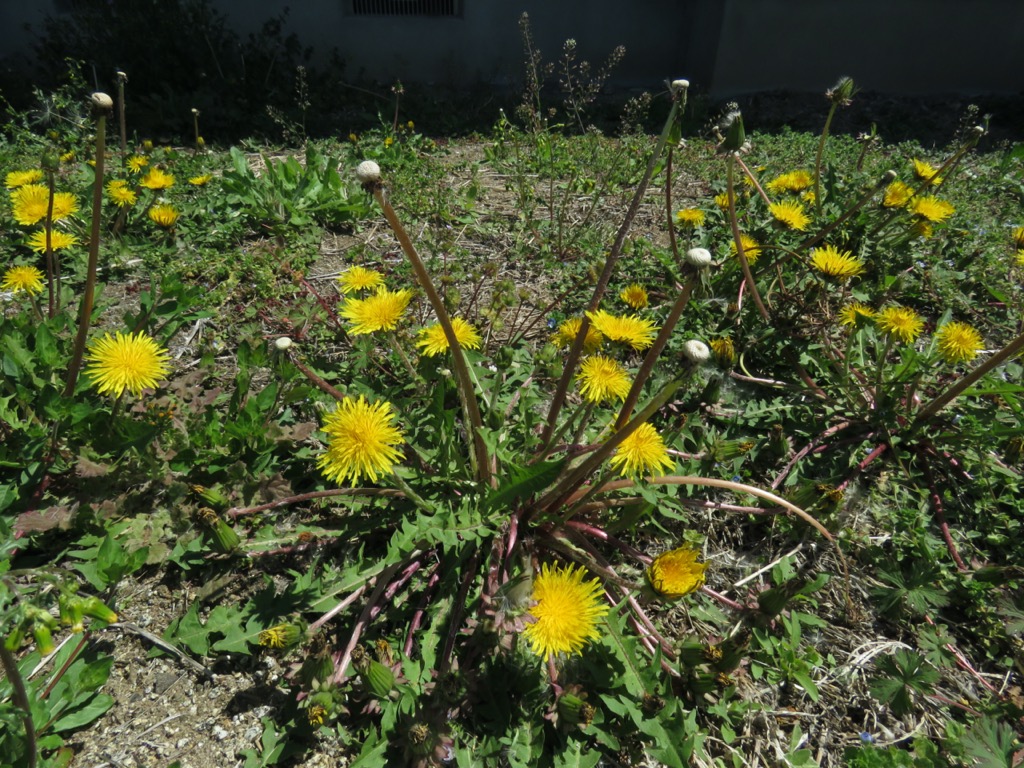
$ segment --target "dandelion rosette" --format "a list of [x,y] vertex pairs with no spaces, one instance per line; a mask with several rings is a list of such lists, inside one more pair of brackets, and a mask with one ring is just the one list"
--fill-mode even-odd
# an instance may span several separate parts
[[625,477],[638,477],[668,470],[674,467],[674,463],[669,456],[663,439],[654,427],[648,423],[643,423],[619,444],[609,462],[611,467]]
[[897,305],[884,308],[877,313],[874,319],[877,326],[884,333],[904,343],[911,343],[919,336],[923,329],[924,323],[920,316],[911,309]]
[[382,287],[384,283],[382,274],[374,270],[359,266],[354,266],[340,273],[338,278],[339,290],[344,294],[348,294]]
[[970,324],[956,321],[951,321],[943,325],[937,332],[935,337],[939,354],[949,364],[965,363],[974,359],[982,348],[983,344],[980,333]]
[[863,261],[853,256],[850,252],[837,249],[831,245],[813,249],[811,253],[811,263],[813,267],[826,276],[840,282],[844,282],[863,273],[865,268]]
[[619,316],[613,315],[603,310],[588,312],[587,316],[595,328],[609,341],[626,343],[634,349],[639,351],[650,347],[653,342],[656,332],[656,327],[652,321],[635,316]]
[[810,220],[800,203],[793,201],[786,201],[771,204],[768,209],[774,219],[789,228],[798,231],[805,231],[810,224]]
[[[430,357],[445,353],[449,348],[449,342],[442,325],[438,323],[419,330],[417,337],[416,346],[421,348],[423,356]],[[462,318],[455,317],[450,321],[458,344],[465,349],[478,349],[482,342],[481,336],[473,326]]]
[[616,360],[600,355],[594,355],[586,358],[581,364],[577,379],[580,385],[580,392],[587,401],[594,404],[613,399],[624,400],[629,391],[631,383],[627,372]]
[[364,476],[373,482],[389,471],[403,454],[396,448],[404,442],[403,433],[393,424],[395,417],[389,402],[369,403],[364,396],[342,400],[336,409],[326,417],[323,430],[328,436],[328,450],[317,459],[317,466],[328,480],[342,484],[349,481],[354,488]]
[[405,289],[393,292],[382,288],[376,293],[364,299],[347,299],[340,309],[340,314],[353,324],[349,331],[352,335],[368,334],[383,330],[390,331],[396,328],[412,298],[412,291]]
[[39,269],[33,266],[15,266],[6,271],[0,284],[0,289],[15,293],[25,292],[31,295],[42,291],[44,286],[44,275]]
[[639,283],[634,283],[627,286],[620,292],[619,297],[622,301],[634,309],[641,309],[648,306],[649,300],[647,291]]
[[118,332],[113,337],[109,334],[91,344],[86,358],[88,365],[85,372],[92,380],[101,394],[110,393],[118,397],[126,390],[138,397],[145,388],[155,388],[160,380],[166,376],[170,369],[168,352],[157,344],[150,336],[141,331],[135,334]]
[[536,603],[529,611],[534,621],[524,628],[523,633],[530,644],[532,651],[546,661],[561,654],[580,655],[588,641],[600,638],[596,624],[608,613],[608,606],[602,602],[603,587],[598,579],[585,580],[586,570],[581,566],[555,566],[545,563],[534,580],[532,598]]
[[673,598],[680,598],[702,587],[705,582],[705,573],[707,565],[698,561],[699,553],[691,547],[683,546],[664,553],[656,557],[646,571],[647,579],[655,591],[664,597]]

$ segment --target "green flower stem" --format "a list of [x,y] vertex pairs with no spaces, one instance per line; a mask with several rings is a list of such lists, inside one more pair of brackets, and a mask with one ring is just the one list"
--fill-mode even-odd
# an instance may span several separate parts
[[390,336],[394,347],[402,361],[411,380],[420,383],[424,382],[423,377],[416,371],[398,338],[397,333],[391,332]]
[[816,214],[819,218],[821,215],[821,204],[820,183],[821,167],[824,149],[829,133],[832,120],[839,105],[837,101],[832,101],[819,142],[816,155],[814,183],[815,201]]
[[0,659],[7,679],[12,684],[14,704],[22,710],[22,720],[26,735],[27,768],[35,768],[38,757],[38,751],[36,739],[36,731],[31,711],[31,707],[24,681],[14,655],[0,642]]
[[[658,161],[665,151],[669,136],[679,113],[681,100],[675,98],[654,151],[649,160],[643,176],[635,191],[634,195],[608,255],[587,309],[592,312],[598,310],[625,243],[625,239],[636,216],[654,173]],[[563,371],[552,399],[541,440],[543,454],[549,447],[558,417],[581,356],[590,325],[589,317],[584,312],[579,331],[570,348]]]
[[1024,348],[1024,333],[1014,339],[1002,349],[935,398],[920,410],[911,426],[912,430],[926,422],[963,393],[986,374],[999,365],[1020,353]]
[[68,371],[64,397],[70,397],[74,393],[84,355],[87,337],[94,303],[98,264],[104,169],[106,116],[101,111],[97,117],[95,148],[95,171],[93,187],[92,214],[86,282],[82,296],[78,330]]
[[730,224],[745,282],[749,286],[752,297],[763,320],[769,321],[769,314],[757,289],[743,246],[737,220],[735,200],[734,168],[736,157],[735,152],[730,152],[727,162],[727,192]]
[[676,378],[666,384],[661,390],[634,419],[618,430],[588,458],[569,471],[563,479],[537,502],[534,509],[539,512],[553,511],[564,505],[572,495],[604,462],[621,443],[663,406],[683,383],[683,378]]
[[45,230],[45,254],[48,283],[48,315],[50,319],[54,318],[59,307],[59,265],[56,261],[54,252],[52,247],[53,209],[55,194],[55,179],[53,171],[47,168],[46,172],[48,191],[48,201],[47,214],[44,222]]
[[412,266],[418,282],[426,294],[443,330],[451,352],[462,407],[472,440],[471,458],[475,475],[480,482],[492,483],[491,461],[482,434],[483,424],[465,357],[443,302],[432,282],[428,273],[412,242],[383,192],[383,185],[375,184],[372,192]]
[[433,515],[437,510],[429,504],[411,488],[405,480],[394,470],[392,474],[395,482],[406,498],[410,500],[421,510],[428,514]]
[[657,336],[641,364],[617,417],[614,427],[618,431],[629,418],[639,399],[641,391],[652,373],[658,359],[668,342],[700,278],[698,272],[694,267],[687,264],[688,280],[681,290]]

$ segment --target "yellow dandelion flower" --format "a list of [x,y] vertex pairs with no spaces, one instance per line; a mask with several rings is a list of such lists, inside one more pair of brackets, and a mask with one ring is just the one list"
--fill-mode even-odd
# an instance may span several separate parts
[[815,203],[816,199],[815,193],[813,189],[810,189],[805,191],[800,195],[800,199],[807,204],[811,205]]
[[609,461],[610,466],[625,477],[639,477],[646,474],[652,474],[674,468],[674,462],[669,456],[663,440],[655,428],[648,423],[644,423],[622,441]]
[[536,604],[529,611],[534,620],[526,626],[523,632],[533,652],[546,662],[552,657],[560,654],[581,655],[586,642],[600,638],[596,624],[608,613],[608,606],[602,602],[603,587],[598,579],[583,580],[587,571],[582,567],[567,566],[561,567],[544,563],[534,581],[532,597]]
[[783,224],[788,228],[799,231],[805,231],[810,223],[810,220],[800,203],[793,201],[786,201],[784,202],[774,203],[769,206],[769,211],[775,220]]
[[718,208],[723,211],[728,211],[729,206],[728,191],[717,194],[713,199],[713,201]]
[[0,284],[0,289],[17,293],[22,291],[31,295],[42,291],[44,287],[44,274],[37,268],[33,266],[15,266],[6,271]]
[[924,322],[917,313],[910,309],[897,305],[881,309],[875,316],[875,323],[882,332],[904,343],[913,342],[920,334],[923,329]]
[[175,182],[175,177],[159,168],[153,166],[139,182],[140,186],[153,190],[160,190],[170,188]]
[[158,345],[150,336],[141,331],[134,334],[117,333],[113,337],[109,334],[91,344],[87,356],[88,366],[85,372],[92,380],[101,394],[109,393],[119,397],[126,389],[137,397],[147,388],[155,388],[160,380],[170,372],[169,353]]
[[734,343],[730,337],[725,337],[721,338],[713,339],[708,343],[715,358],[717,363],[724,368],[731,368],[735,361],[736,356]]
[[922,219],[915,219],[911,225],[910,231],[914,234],[924,239],[932,237],[934,229],[929,221]]
[[188,184],[198,187],[205,186],[213,179],[212,174],[207,173],[188,178]]
[[[582,318],[577,317],[568,319],[562,322],[556,332],[551,338],[551,342],[560,348],[569,348],[579,334],[582,323]],[[587,335],[583,347],[584,352],[591,353],[599,349],[604,339],[592,322],[588,326]]]
[[[435,356],[446,352],[449,348],[449,343],[440,322],[420,330],[417,335],[416,346],[422,348],[422,354],[427,357]],[[482,340],[480,335],[474,327],[462,318],[456,317],[451,320],[452,327],[459,345],[464,349],[476,349],[480,348]]]
[[858,326],[864,321],[874,318],[876,313],[871,307],[860,302],[853,302],[843,306],[839,313],[839,321],[842,325],[849,326]]
[[768,182],[766,186],[767,190],[774,193],[789,192],[794,193],[798,193],[812,186],[813,184],[813,177],[808,171],[802,170],[797,170],[785,173]]
[[60,155],[60,161],[66,163],[73,161],[75,159],[76,155],[74,151],[69,151]]
[[258,637],[258,644],[261,646],[276,649],[282,649],[293,645],[299,641],[303,633],[302,628],[294,624],[283,623],[270,627],[259,632]]
[[635,350],[644,350],[652,345],[657,329],[652,321],[635,316],[616,316],[600,310],[596,312],[588,312],[587,316],[595,328],[606,338],[614,342],[622,342],[628,344]]
[[315,726],[322,726],[327,715],[327,709],[321,704],[314,704],[307,709],[307,719],[310,725]]
[[391,137],[387,137],[384,141],[384,146],[385,148],[389,148],[393,145],[394,141],[395,140]]
[[341,273],[338,278],[339,288],[344,295],[360,291],[379,288],[383,286],[383,276],[377,271],[359,266],[354,266]]
[[937,170],[927,162],[915,158],[912,161],[915,175],[923,181],[927,181],[933,186],[937,186],[941,185],[944,179],[941,177],[937,176]]
[[680,598],[697,590],[704,585],[707,564],[698,561],[699,553],[691,547],[683,546],[657,556],[645,572],[651,585],[660,595],[670,598]]
[[647,291],[638,283],[634,283],[627,286],[620,292],[619,297],[626,304],[635,309],[641,309],[648,306],[649,300]]
[[[72,234],[57,230],[51,230],[51,247],[53,251],[65,249],[74,245],[78,242],[77,238]],[[33,233],[27,242],[30,248],[38,253],[44,253],[46,250],[46,230],[40,230]]]
[[[11,195],[13,216],[18,223],[27,226],[34,224],[46,218],[49,202],[49,191],[46,186],[37,184],[26,184],[14,190]],[[52,218],[54,222],[64,219],[78,210],[78,199],[74,194],[66,192],[58,192],[54,194]]]
[[630,389],[631,383],[627,372],[616,360],[600,355],[588,356],[582,363],[576,378],[580,385],[580,392],[588,402],[597,403],[613,399],[624,400]]
[[354,488],[364,476],[373,482],[389,471],[402,455],[396,447],[404,441],[402,433],[394,424],[394,416],[391,405],[387,402],[369,403],[363,395],[357,399],[347,398],[341,401],[336,409],[326,417],[323,430],[328,436],[328,450],[317,459],[317,466],[328,480],[342,484],[349,480]]
[[12,171],[7,173],[5,179],[5,186],[9,189],[14,189],[29,184],[33,184],[43,179],[43,174],[41,170],[37,169],[22,171]]
[[1015,261],[1018,266],[1024,266],[1024,247],[1016,252]]
[[910,212],[921,217],[929,222],[938,223],[943,221],[955,212],[955,208],[949,203],[934,196],[916,197],[909,207]]
[[822,248],[814,248],[811,253],[811,263],[813,267],[828,277],[840,282],[844,282],[855,276],[862,274],[865,268],[863,261],[855,257],[849,251],[841,251],[830,245]]
[[147,157],[140,155],[136,155],[131,157],[126,161],[126,165],[129,170],[134,173],[140,173],[142,169],[149,165],[149,160]]
[[340,308],[340,314],[354,324],[348,332],[354,335],[367,334],[382,330],[390,331],[395,329],[412,298],[412,291],[406,289],[393,292],[384,288],[364,299],[347,299]]
[[[761,246],[755,239],[741,232],[740,238],[747,261],[751,264],[756,262],[761,252]],[[735,239],[730,241],[730,249],[733,256],[737,257],[737,249]]]
[[106,186],[107,193],[110,200],[117,206],[122,208],[133,206],[137,200],[137,195],[135,191],[128,187],[127,181],[122,180],[111,180]]
[[936,334],[935,339],[939,353],[944,360],[950,364],[969,362],[975,358],[983,346],[981,335],[974,327],[966,323],[953,321],[943,325]]
[[695,228],[701,226],[705,223],[705,214],[702,210],[694,208],[680,209],[676,214],[676,223],[680,226],[689,229]]
[[884,193],[882,203],[884,207],[897,208],[905,206],[913,196],[914,188],[898,180],[896,180],[888,184]]
[[160,204],[152,206],[149,210],[148,215],[151,220],[159,226],[165,228],[170,228],[174,226],[179,217],[179,213],[172,205]]
[[353,133],[355,132],[350,132],[348,138],[351,143],[357,143],[359,139],[357,134]]
[[1024,249],[1024,226],[1021,226],[1014,229],[1012,235],[1015,247],[1019,250]]

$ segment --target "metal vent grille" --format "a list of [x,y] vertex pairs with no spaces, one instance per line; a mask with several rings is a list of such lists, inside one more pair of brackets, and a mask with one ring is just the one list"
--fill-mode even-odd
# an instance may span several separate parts
[[431,17],[461,17],[461,0],[351,0],[351,15],[362,16],[408,16]]

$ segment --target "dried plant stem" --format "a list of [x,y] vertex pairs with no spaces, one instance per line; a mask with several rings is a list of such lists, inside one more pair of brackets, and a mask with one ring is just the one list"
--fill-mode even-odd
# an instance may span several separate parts
[[[336,685],[345,679],[345,673],[353,650],[358,643],[362,633],[369,622],[373,610],[392,577],[406,562],[396,562],[383,570],[377,578],[375,587],[354,627],[349,640],[336,667],[333,681]],[[418,550],[413,553],[414,558],[420,554]]]
[[743,245],[738,225],[735,202],[734,165],[735,166],[736,155],[733,151],[728,157],[727,164],[727,189],[729,222],[731,227],[745,283],[749,288],[753,299],[763,320],[769,321],[770,317],[756,286]]
[[458,390],[473,448],[471,455],[475,475],[480,482],[492,483],[491,463],[482,434],[483,424],[466,360],[443,302],[435,287],[423,262],[393,208],[385,196],[382,185],[375,184],[372,191],[388,222],[413,268],[417,280],[427,296],[445,335],[452,357],[453,366],[458,384]]
[[37,752],[36,731],[31,711],[31,707],[24,681],[19,670],[13,653],[0,642],[0,658],[6,677],[12,685],[14,702],[22,711],[22,719],[25,730],[27,759],[27,768],[35,768],[38,756]]
[[64,396],[69,397],[74,393],[84,353],[94,303],[98,264],[104,170],[106,118],[101,112],[97,118],[95,146],[95,170],[93,187],[92,214],[86,281],[81,302],[79,324],[71,360],[68,370]]

